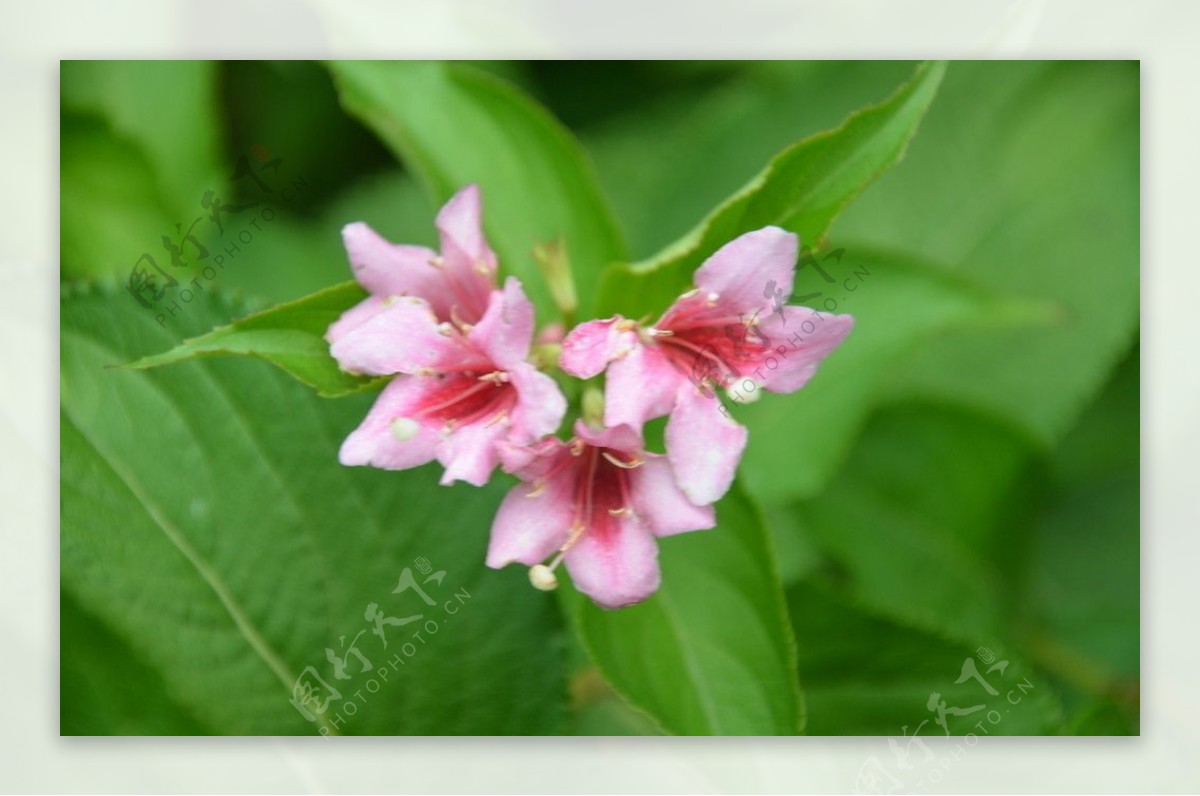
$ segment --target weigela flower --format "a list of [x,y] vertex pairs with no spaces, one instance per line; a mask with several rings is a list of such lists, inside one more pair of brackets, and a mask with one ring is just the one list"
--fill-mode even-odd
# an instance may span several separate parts
[[845,338],[854,324],[851,316],[820,313],[803,306],[784,306],[777,298],[791,295],[798,245],[797,236],[776,227],[765,227],[731,241],[706,260],[694,275],[695,289],[679,297],[653,326],[644,326],[620,316],[581,324],[565,338],[559,366],[577,378],[591,378],[606,370],[604,425],[628,425],[639,431],[647,420],[670,414],[666,429],[666,452],[682,490],[695,505],[712,504],[728,490],[747,440],[746,429],[732,420],[714,392],[719,385],[756,397],[759,389],[785,394],[800,389],[813,375],[821,361]]
[[509,277],[502,291],[491,292],[484,314],[476,324],[440,321],[428,301],[414,297],[388,298],[373,314],[342,333],[331,345],[331,354],[346,371],[376,375],[399,374],[384,389],[361,425],[343,442],[339,459],[345,465],[368,465],[388,469],[407,469],[438,459],[445,467],[442,484],[463,480],[478,486],[484,485],[499,462],[497,442],[525,445],[557,430],[567,407],[555,381],[527,361],[534,329],[534,311],[517,278]]
[[477,186],[469,185],[453,196],[438,213],[436,223],[440,238],[441,255],[425,247],[389,243],[363,222],[350,223],[343,230],[343,240],[355,278],[371,295],[346,313],[328,330],[326,338],[336,343],[343,335],[381,312],[390,297],[411,296],[424,299],[439,321],[459,321],[469,324],[479,322],[487,308],[490,294],[496,288],[497,276],[496,256],[487,243],[482,230],[481,194]]
[[678,488],[666,457],[644,451],[642,436],[629,426],[595,429],[577,421],[574,439],[567,443],[552,437],[523,449],[502,445],[505,467],[526,482],[510,490],[494,520],[486,564],[496,569],[516,561],[533,567],[529,576],[536,587],[548,589],[557,585],[553,570],[563,561],[576,587],[603,607],[615,608],[643,601],[658,588],[660,580],[656,537],[714,527],[713,507],[693,505]]

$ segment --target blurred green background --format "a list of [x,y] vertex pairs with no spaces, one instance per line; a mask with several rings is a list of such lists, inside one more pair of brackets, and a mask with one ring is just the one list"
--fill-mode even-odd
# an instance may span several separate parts
[[[362,625],[362,603],[387,600],[400,569],[422,556],[448,572],[444,587],[473,594],[460,616],[402,668],[402,685],[381,688],[338,732],[443,734],[752,731],[757,725],[721,713],[756,681],[716,683],[708,724],[675,723],[635,696],[632,710],[597,672],[556,602],[527,588],[523,571],[484,572],[481,559],[491,515],[507,484],[434,490],[432,473],[350,472],[336,466],[336,446],[370,404],[370,395],[323,401],[262,361],[217,360],[137,374],[104,368],[160,351],[238,316],[348,279],[339,229],[360,219],[397,242],[434,244],[435,203],[416,172],[344,107],[327,66],[300,62],[63,62],[61,83],[62,479],[61,731],[65,734],[305,733],[315,730],[288,702],[288,681],[309,665],[335,686],[324,650]],[[1137,734],[1139,709],[1139,79],[1137,63],[953,62],[904,159],[865,191],[832,227],[829,245],[842,248],[840,310],[859,317],[857,331],[802,394],[770,397],[736,414],[752,431],[737,494],[720,508],[768,532],[790,621],[806,733],[843,734],[941,733],[927,704],[931,693],[962,709],[996,697],[961,679],[965,659],[1011,662],[988,681],[1031,682],[1031,694],[989,729],[994,734]],[[557,117],[582,143],[633,260],[645,259],[684,234],[791,142],[836,126],[852,111],[882,100],[914,73],[912,62],[478,63],[461,66],[513,83]],[[206,190],[233,206],[274,207],[275,215],[176,315],[159,322],[124,289],[134,260],[199,215]],[[229,178],[244,155],[255,168],[278,157],[273,192]],[[966,733],[983,715],[949,713],[949,732]],[[620,683],[654,678],[653,663],[619,673]],[[798,278],[796,294],[824,289],[812,271]],[[229,242],[209,230],[199,242],[216,253]]]

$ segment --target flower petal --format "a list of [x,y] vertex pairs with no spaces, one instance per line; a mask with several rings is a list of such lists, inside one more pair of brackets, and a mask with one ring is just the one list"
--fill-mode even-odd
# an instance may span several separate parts
[[616,328],[626,321],[620,314],[608,319],[591,321],[575,326],[563,341],[559,364],[562,369],[574,377],[585,379],[591,378],[602,372],[613,360],[626,355],[638,344],[636,335],[633,331]]
[[705,395],[690,384],[685,384],[678,389],[676,404],[667,423],[665,438],[668,457],[680,488],[694,505],[704,505],[716,502],[729,489],[747,440],[747,430],[726,415],[718,398]]
[[345,226],[342,231],[343,241],[353,274],[359,283],[373,295],[383,298],[390,296],[411,295],[428,300],[432,306],[446,305],[447,310],[451,294],[442,272],[434,263],[436,253],[425,247],[395,244],[388,241],[363,222],[355,222]]
[[419,404],[428,385],[419,377],[399,376],[391,381],[382,391],[360,426],[349,435],[340,448],[339,459],[342,464],[348,466],[368,465],[385,469],[402,470],[422,465],[434,460],[436,447],[441,439],[439,430],[435,424],[426,425],[407,417],[408,413]]
[[503,290],[493,292],[489,299],[486,313],[468,333],[468,338],[501,369],[508,369],[525,360],[528,355],[532,341],[534,322],[534,307],[526,297],[519,279],[509,276],[506,281]]
[[573,513],[571,489],[572,479],[559,477],[551,480],[541,491],[529,484],[520,484],[509,491],[498,510],[492,526],[486,560],[487,566],[498,569],[516,561],[530,566],[543,562],[563,545],[569,538]]
[[527,445],[519,445],[503,439],[496,444],[502,467],[505,472],[516,475],[524,481],[531,481],[545,477],[559,465],[559,457],[568,455],[565,443],[555,437],[549,437]]
[[[820,363],[847,337],[854,325],[854,316],[823,313],[801,306],[782,307],[782,319],[777,312],[762,323],[762,332],[773,343],[773,350],[769,349],[756,373],[765,376],[762,382],[766,390],[779,393],[790,393],[803,387],[815,373]],[[773,359],[778,363],[773,370],[770,366]]]
[[440,234],[443,267],[457,298],[458,313],[465,322],[473,323],[481,317],[487,308],[487,299],[496,282],[496,256],[487,243],[482,226],[482,199],[478,185],[468,185],[452,197],[437,214],[436,225]]
[[639,431],[628,425],[607,426],[603,428],[594,428],[589,426],[581,419],[577,419],[574,426],[575,435],[590,446],[608,448],[640,456],[644,449],[643,439]]
[[648,454],[640,467],[630,472],[629,480],[634,508],[650,531],[659,537],[685,532],[712,528],[715,524],[715,514],[712,505],[698,506],[691,503],[677,485],[674,473],[667,459],[658,455]]
[[330,353],[346,371],[383,375],[398,373],[413,373],[423,368],[431,368],[445,362],[453,362],[460,365],[472,358],[483,360],[460,340],[440,333],[438,323],[426,302],[413,298],[401,298],[339,336],[331,345]]
[[[742,235],[728,243],[707,259],[695,273],[694,283],[703,292],[720,296],[720,304],[735,312],[749,312],[773,305],[773,295],[780,296],[783,302],[791,295],[798,247],[798,236],[777,227],[770,226]],[[781,292],[774,295],[772,288]]]
[[687,384],[687,378],[675,368],[657,346],[649,346],[638,343],[628,354],[613,362],[607,370],[605,396],[605,425],[610,426],[628,424],[640,433],[643,424],[648,420],[665,415],[670,412],[681,384]]
[[437,450],[438,460],[446,467],[439,484],[448,485],[460,480],[465,481],[475,486],[484,486],[500,461],[497,443],[508,435],[509,425],[507,420],[490,423],[483,421],[462,425],[442,440]]
[[351,331],[377,315],[390,305],[383,297],[371,295],[346,311],[330,326],[325,335],[325,339],[331,343],[336,342]]
[[657,559],[657,546],[654,536],[633,516],[613,517],[599,526],[590,526],[565,554],[564,561],[576,587],[604,608],[617,608],[641,602],[654,593],[660,582],[660,572]]
[[528,443],[555,432],[561,424],[567,408],[566,401],[555,380],[527,363],[519,363],[507,370],[510,381],[517,392],[517,404],[513,412],[511,437],[514,441]]

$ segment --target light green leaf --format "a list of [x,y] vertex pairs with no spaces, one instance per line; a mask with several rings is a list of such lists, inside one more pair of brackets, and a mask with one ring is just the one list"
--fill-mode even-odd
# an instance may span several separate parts
[[[262,363],[245,360],[195,361],[150,374],[104,367],[168,345],[172,333],[152,323],[124,296],[101,293],[66,297],[62,305],[61,390],[61,583],[72,598],[160,678],[164,695],[212,732],[239,734],[307,734],[318,730],[290,704],[294,682],[309,668],[341,693],[321,719],[323,726],[344,734],[494,734],[555,732],[565,726],[561,626],[554,602],[530,589],[523,572],[488,570],[483,563],[488,529],[505,486],[438,488],[432,467],[396,473],[342,466],[337,462],[337,447],[367,411],[372,397],[360,395],[329,403]],[[232,310],[205,294],[180,322],[202,330]],[[387,648],[365,616],[372,602],[389,617],[423,616],[419,624],[385,625]],[[357,646],[371,666],[349,656],[345,680],[336,678],[326,650],[339,654],[361,632]],[[393,593],[407,567],[435,604],[428,606],[414,590]],[[159,726],[143,717],[136,729],[121,723],[86,726],[86,731],[153,731]],[[426,581],[423,560],[444,576]],[[67,682],[63,693],[78,693],[83,686]],[[64,666],[64,677],[88,675]]]
[[258,357],[278,366],[323,396],[334,397],[378,386],[381,380],[352,375],[341,370],[329,352],[329,344],[323,337],[329,326],[346,310],[365,297],[365,292],[356,282],[346,282],[305,297],[253,314],[184,342],[164,353],[143,357],[126,366],[135,369],[154,368],[199,357],[238,355]]
[[585,309],[601,269],[625,258],[625,251],[610,212],[599,193],[593,170],[571,135],[544,110],[504,81],[466,65],[425,62],[339,62],[331,65],[346,109],[363,120],[424,182],[436,204],[441,204],[465,184],[478,183],[483,190],[485,230],[505,272],[520,277],[531,300],[545,313],[553,307],[532,255],[536,244],[564,238]]
[[775,157],[759,175],[710,214],[693,231],[649,261],[609,268],[601,289],[600,314],[620,313],[632,317],[660,312],[689,285],[694,270],[718,248],[742,234],[773,224],[798,232],[805,244],[818,244],[836,217],[872,180],[902,157],[906,146],[935,95],[946,66],[940,62],[920,66],[915,76],[883,103],[852,115],[839,129],[802,140]]
[[564,594],[586,650],[614,689],[672,734],[794,734],[800,729],[802,713],[795,680],[795,652],[770,543],[758,513],[748,500],[736,489],[719,504],[717,528],[659,540],[663,575],[660,590],[644,604],[608,612],[576,593]]
[[[860,248],[851,242],[839,263],[828,259],[823,265],[833,282],[827,283],[813,271],[802,271],[797,277],[796,294],[818,295],[807,302],[819,308],[854,315],[857,324],[844,343],[821,365],[815,377],[799,392],[788,395],[765,394],[752,404],[729,402],[731,414],[752,431],[742,463],[742,478],[753,495],[766,504],[815,495],[834,474],[887,383],[906,368],[906,358],[946,329],[1031,324],[1044,326],[1056,317],[1053,307],[1006,300],[918,261]],[[793,331],[802,338],[806,330],[798,328]]]
[[1012,419],[1049,447],[1062,437],[1105,382],[1118,357],[1126,351],[1137,329],[1139,316],[1139,92],[1137,63],[1053,63],[969,62],[952,69],[902,168],[890,173],[848,211],[839,228],[844,238],[918,253],[990,288],[1054,302],[1063,308],[1063,318],[1051,328],[964,333],[933,341],[894,382],[894,394],[964,402]]

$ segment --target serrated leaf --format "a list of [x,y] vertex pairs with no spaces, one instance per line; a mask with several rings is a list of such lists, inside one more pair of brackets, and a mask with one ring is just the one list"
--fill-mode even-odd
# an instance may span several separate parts
[[[318,731],[290,702],[297,677],[318,677],[341,694],[320,718],[321,726],[345,734],[461,734],[556,733],[564,724],[564,685],[560,620],[552,603],[529,588],[523,573],[489,571],[483,563],[488,528],[504,487],[438,489],[432,467],[397,473],[340,466],[337,446],[366,413],[370,395],[328,403],[263,363],[236,359],[196,361],[149,373],[104,367],[169,343],[172,332],[152,323],[119,293],[67,296],[62,303],[61,392],[61,586],[160,678],[166,695],[213,733],[304,734]],[[201,330],[229,311],[206,292],[180,323]],[[384,623],[386,648],[369,617],[372,606],[398,620],[421,614],[420,625]],[[435,603],[429,606],[414,590],[393,593],[406,566]],[[115,723],[88,727],[88,732],[151,732],[157,725],[143,719],[135,728]],[[337,677],[329,655],[345,655],[345,680]],[[362,661],[345,652],[357,636]],[[426,580],[425,567],[444,572],[440,580]],[[64,714],[78,708],[64,701]]]
[[608,612],[575,593],[565,595],[584,645],[596,665],[616,691],[671,733],[727,735],[793,734],[800,730],[802,713],[795,680],[795,653],[769,539],[757,512],[747,498],[735,489],[718,506],[717,528],[659,540],[663,580],[659,591],[643,604]]
[[625,257],[624,246],[582,149],[551,115],[506,82],[466,65],[425,62],[339,62],[331,64],[346,109],[364,121],[424,182],[435,203],[440,205],[462,186],[477,182],[483,190],[485,227],[488,239],[497,253],[502,271],[520,277],[530,298],[545,316],[554,308],[532,255],[535,245],[563,237],[585,309],[601,269]]
[[345,311],[366,296],[365,292],[357,283],[347,282],[299,299],[249,315],[228,325],[218,327],[203,335],[189,339],[166,352],[141,358],[128,364],[128,368],[144,370],[200,357],[239,355],[261,358],[281,368],[325,397],[334,397],[377,387],[381,380],[350,374],[341,370],[329,352],[329,345],[324,336],[327,329]]
[[840,212],[877,176],[901,158],[920,121],[932,101],[946,67],[941,62],[919,66],[916,75],[883,103],[852,115],[839,129],[802,140],[776,156],[750,183],[719,206],[690,233],[652,259],[631,265],[617,265],[607,271],[601,288],[600,315],[620,313],[629,317],[659,313],[690,284],[691,276],[707,256],[741,234],[773,224],[796,232],[807,245],[817,244]]

